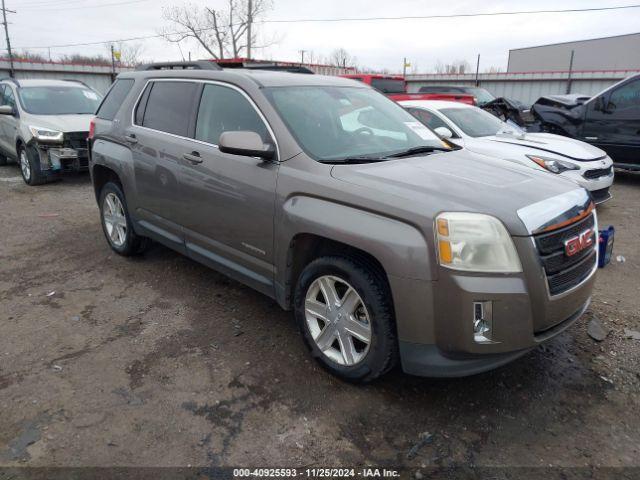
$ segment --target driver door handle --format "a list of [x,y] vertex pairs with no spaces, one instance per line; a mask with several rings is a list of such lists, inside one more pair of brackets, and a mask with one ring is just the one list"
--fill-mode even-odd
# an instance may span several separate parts
[[194,165],[199,164],[203,162],[203,160],[200,155],[198,151],[194,151],[190,153],[183,154],[183,159],[188,161],[192,164]]
[[124,137],[125,141],[126,141],[131,144],[135,144],[139,141],[138,140],[136,137],[136,135],[131,133],[132,134],[126,134]]

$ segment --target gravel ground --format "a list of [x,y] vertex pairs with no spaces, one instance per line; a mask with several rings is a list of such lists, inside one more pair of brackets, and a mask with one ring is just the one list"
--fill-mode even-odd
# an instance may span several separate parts
[[[613,224],[617,230],[615,254],[626,258],[600,271],[592,306],[582,319],[553,341],[504,368],[467,379],[424,379],[393,372],[374,384],[355,387],[332,378],[308,359],[290,313],[281,311],[273,301],[157,244],[143,258],[125,259],[111,253],[103,237],[88,175],[73,176],[56,183],[34,188],[24,185],[14,164],[0,170],[0,466],[314,466],[375,465],[448,468],[453,465],[482,466],[640,466],[640,339],[626,338],[640,327],[640,175],[618,174],[613,199],[599,210],[600,224]],[[608,335],[600,343],[587,336],[587,325],[595,317]]]

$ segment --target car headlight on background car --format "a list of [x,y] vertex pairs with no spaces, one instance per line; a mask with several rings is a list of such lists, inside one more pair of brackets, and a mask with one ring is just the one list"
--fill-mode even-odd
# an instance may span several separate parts
[[63,132],[58,131],[46,128],[34,126],[29,126],[30,133],[39,141],[60,142],[63,140]]
[[474,272],[513,273],[522,272],[522,267],[516,249],[510,236],[503,224],[497,218],[484,214],[460,212],[448,212],[437,215],[435,224],[438,256],[440,264],[445,267],[457,270]]
[[542,156],[534,155],[526,155],[528,158],[543,168],[553,173],[559,174],[571,170],[579,170],[578,166],[572,163],[558,159],[548,158]]

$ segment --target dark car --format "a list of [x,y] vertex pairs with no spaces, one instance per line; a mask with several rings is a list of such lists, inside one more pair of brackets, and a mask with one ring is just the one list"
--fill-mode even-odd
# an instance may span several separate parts
[[424,86],[419,89],[419,93],[456,93],[467,94],[475,96],[477,101],[477,106],[481,107],[485,104],[495,99],[495,96],[493,95],[485,89],[480,87],[441,85],[427,85],[429,86]]
[[531,112],[543,131],[560,134],[588,142],[606,151],[612,159],[615,167],[632,170],[640,170],[640,74],[626,79],[620,82],[591,98],[579,95],[565,95],[542,97],[531,107]]

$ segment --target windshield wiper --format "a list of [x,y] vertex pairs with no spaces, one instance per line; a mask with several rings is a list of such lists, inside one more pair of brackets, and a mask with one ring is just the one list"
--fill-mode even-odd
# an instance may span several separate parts
[[393,154],[387,155],[387,158],[397,158],[425,153],[431,153],[435,151],[451,151],[452,149],[447,147],[431,146],[420,146],[416,147],[413,147],[403,151]]
[[367,163],[378,162],[386,160],[389,157],[383,157],[361,156],[350,156],[352,157],[339,158],[337,159],[323,160],[322,163],[339,164],[362,164]]

